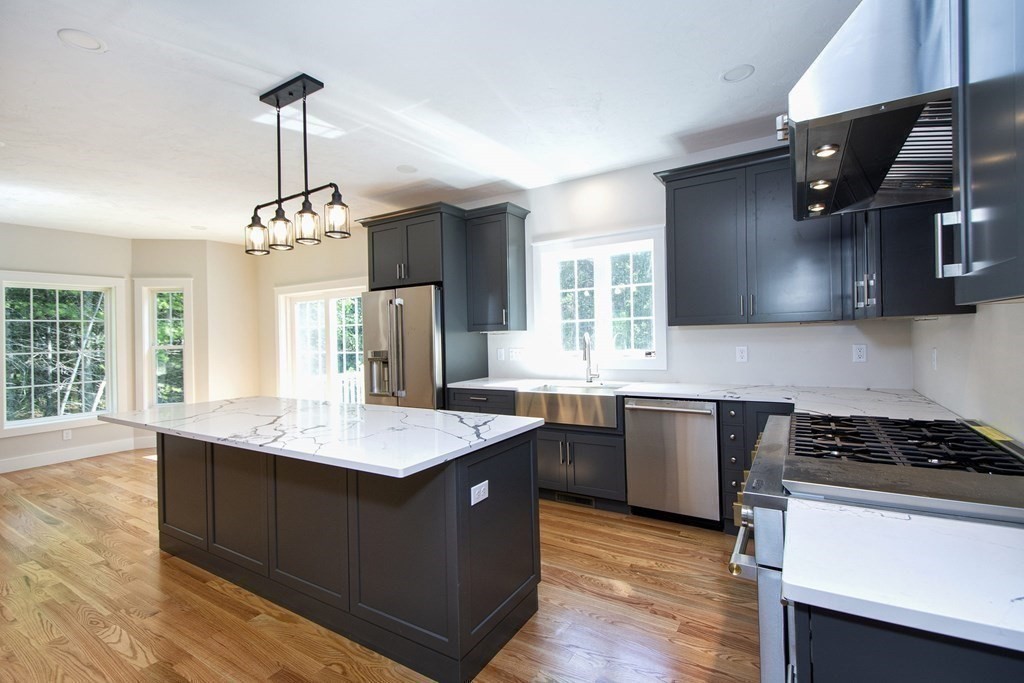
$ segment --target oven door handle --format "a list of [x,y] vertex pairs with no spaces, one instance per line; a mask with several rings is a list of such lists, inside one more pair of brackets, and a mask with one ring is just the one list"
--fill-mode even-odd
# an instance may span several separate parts
[[747,526],[742,526],[739,530],[734,548],[728,564],[728,570],[732,575],[745,580],[756,582],[757,576],[757,567],[755,558],[744,553],[750,537],[751,527]]

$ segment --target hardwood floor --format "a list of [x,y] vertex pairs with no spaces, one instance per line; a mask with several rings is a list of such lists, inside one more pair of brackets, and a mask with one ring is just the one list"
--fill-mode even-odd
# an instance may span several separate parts
[[[0,475],[0,681],[280,681],[422,681],[423,676],[157,549],[156,468],[151,451],[134,451]],[[539,611],[478,677],[477,681],[757,681],[758,674],[755,586],[730,577],[724,568],[733,540],[724,534],[664,522],[541,501],[542,577]]]

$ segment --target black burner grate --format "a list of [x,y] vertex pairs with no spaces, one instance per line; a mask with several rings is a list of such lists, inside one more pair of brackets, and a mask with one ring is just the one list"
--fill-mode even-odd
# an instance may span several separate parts
[[926,421],[857,416],[843,417],[798,414],[791,421],[791,450],[794,455],[800,456],[934,469],[947,469],[980,473],[1024,476],[1024,461],[990,441],[962,423],[942,420]]

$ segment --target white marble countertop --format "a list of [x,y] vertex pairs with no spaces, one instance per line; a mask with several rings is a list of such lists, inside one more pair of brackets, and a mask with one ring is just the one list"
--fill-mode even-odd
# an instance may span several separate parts
[[[623,396],[779,402],[794,403],[796,412],[842,416],[861,415],[882,416],[896,419],[953,420],[959,416],[913,390],[905,389],[866,389],[782,386],[635,382],[616,388],[615,393]],[[564,383],[568,380],[540,379],[483,378],[449,384],[449,388],[466,388],[522,391],[547,383]]]
[[783,597],[790,600],[873,619],[1024,652],[1024,527],[996,525],[964,520],[790,498],[788,505],[783,570]]
[[252,397],[203,403],[157,406],[147,410],[99,416],[101,420],[134,427],[394,477],[405,477],[543,425],[543,420],[534,418],[395,407],[267,397]]

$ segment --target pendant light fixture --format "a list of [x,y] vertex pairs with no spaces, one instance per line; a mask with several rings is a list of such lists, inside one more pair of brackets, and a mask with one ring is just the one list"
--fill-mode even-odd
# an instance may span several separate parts
[[[284,251],[293,249],[296,242],[303,245],[315,245],[320,243],[323,235],[337,239],[346,238],[351,235],[349,207],[343,202],[339,187],[334,183],[329,183],[310,189],[308,178],[308,159],[306,96],[323,88],[323,83],[305,74],[301,74],[295,78],[261,95],[260,101],[275,107],[277,116],[277,199],[256,206],[250,223],[245,227],[245,252],[254,255],[267,255],[272,250]],[[281,157],[281,108],[295,102],[302,99],[303,164],[304,176],[303,191],[285,197],[282,192]],[[310,195],[330,188],[332,192],[331,198],[324,208],[324,220],[313,210]],[[294,224],[286,217],[283,203],[299,198],[303,200],[300,209],[295,214]],[[269,221],[269,227],[263,225],[259,215],[259,210],[276,205],[275,216]]]

